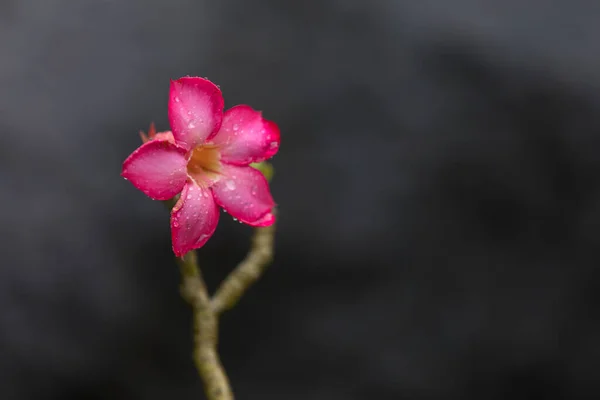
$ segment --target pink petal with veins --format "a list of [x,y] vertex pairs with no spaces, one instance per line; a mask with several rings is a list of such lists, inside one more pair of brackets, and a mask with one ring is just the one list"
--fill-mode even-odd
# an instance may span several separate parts
[[212,139],[211,142],[221,147],[221,156],[223,161],[238,165],[247,165],[253,162],[259,162],[267,159],[276,154],[279,148],[280,140],[280,133],[277,125],[273,122],[263,119],[261,112],[256,111],[246,105],[240,105],[232,108],[225,112],[220,130]]
[[167,200],[173,197],[181,191],[185,183],[187,175],[186,166],[186,150],[168,141],[153,140],[144,144],[137,149],[124,161],[121,175],[128,180],[137,188],[150,197],[157,200]]
[[219,210],[213,198],[211,191],[200,187],[191,181],[188,181],[185,186],[177,203],[172,210],[171,217],[172,244],[175,255],[179,257],[192,250],[202,247],[213,234],[216,229],[219,218]]
[[271,195],[268,184],[264,176],[260,171],[248,166],[237,166],[229,164],[222,164],[221,172],[222,176],[220,180],[211,187],[213,191],[216,202],[235,218],[247,224],[254,226],[268,226],[274,222],[274,218],[270,219],[267,216],[271,211],[275,204]]
[[210,81],[197,77],[185,77],[171,82],[168,109],[169,119],[175,141],[180,145],[189,150],[211,138],[218,130],[221,124],[224,102],[220,89]]

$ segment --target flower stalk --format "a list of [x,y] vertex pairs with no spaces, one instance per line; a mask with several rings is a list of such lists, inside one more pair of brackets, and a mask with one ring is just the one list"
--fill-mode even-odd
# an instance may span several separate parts
[[[273,258],[275,224],[270,226],[261,228],[254,228],[254,233],[252,239],[252,246],[246,257],[224,280],[218,288],[212,298],[211,302],[212,308],[217,315],[234,307],[245,292],[262,274]],[[273,212],[274,216],[276,212],[274,208]]]
[[234,398],[229,381],[224,368],[220,360],[217,348],[218,342],[218,317],[212,308],[210,298],[200,270],[197,264],[197,259],[195,251],[191,251],[178,260],[182,277],[182,295],[191,306],[193,310],[193,335],[194,345],[193,358],[199,374],[203,382],[205,393],[209,400],[233,400]]
[[[218,351],[219,316],[224,312],[234,307],[243,295],[260,277],[273,259],[274,249],[275,224],[270,226],[254,228],[251,247],[247,255],[221,283],[211,298],[198,265],[196,252],[193,250],[177,258],[182,278],[181,292],[182,296],[192,307],[193,317],[193,341],[194,345],[193,356],[194,362],[203,384],[205,393],[208,400],[234,400],[234,396],[225,370],[221,362]],[[165,202],[168,207],[172,208],[177,200],[176,198]],[[271,211],[275,215],[276,209]]]

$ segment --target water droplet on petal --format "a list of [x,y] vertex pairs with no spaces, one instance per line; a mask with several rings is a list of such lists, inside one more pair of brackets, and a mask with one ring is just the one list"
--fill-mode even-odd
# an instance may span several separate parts
[[276,141],[274,141],[270,143],[270,148],[274,149],[274,148],[278,147],[278,142]]
[[191,199],[192,198],[192,194],[188,194],[187,197],[187,199]]
[[236,186],[234,181],[232,180],[227,180],[225,183],[225,185],[227,189],[232,191],[236,189]]
[[201,234],[197,241],[197,243],[198,243],[208,238],[209,236],[210,238],[210,235],[202,234]]
[[176,96],[175,98],[175,102],[179,103],[180,101],[179,97]]
[[190,121],[188,125],[188,129],[192,129],[196,127],[195,123],[192,121]]
[[233,130],[236,131],[240,130],[239,129],[239,125],[238,124],[234,124],[233,126]]

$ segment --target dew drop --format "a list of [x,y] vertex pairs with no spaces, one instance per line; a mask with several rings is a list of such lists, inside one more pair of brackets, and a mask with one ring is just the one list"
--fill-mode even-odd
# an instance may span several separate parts
[[197,243],[198,243],[208,238],[209,236],[210,235],[202,234],[201,234],[197,241]]
[[179,103],[180,101],[179,97],[176,96],[175,98],[175,102]]
[[240,130],[239,129],[239,125],[238,124],[234,124],[233,126],[233,130],[236,131]]
[[196,127],[195,123],[192,120],[190,123],[189,121],[188,128],[188,129],[192,129]]
[[227,189],[232,191],[236,189],[236,186],[234,181],[232,180],[227,180],[225,183]]
[[187,197],[187,199],[191,199],[192,198],[192,194],[188,194]]
[[274,141],[270,143],[270,148],[273,149],[277,147],[278,147],[278,142],[276,141]]

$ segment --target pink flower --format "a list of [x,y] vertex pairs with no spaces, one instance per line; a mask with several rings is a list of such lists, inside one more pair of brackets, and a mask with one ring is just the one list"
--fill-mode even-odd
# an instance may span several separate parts
[[275,205],[266,180],[262,173],[248,164],[271,158],[279,150],[280,134],[276,124],[262,118],[261,113],[245,105],[236,106],[223,113],[224,102],[220,89],[210,81],[197,77],[185,77],[171,82],[169,104],[169,119],[172,130],[156,134],[152,125],[148,137],[142,135],[143,144],[126,159],[123,165],[122,176],[151,198],[158,200],[168,200],[181,193],[180,197],[171,212],[171,224],[173,251],[178,256],[203,246],[215,231],[219,217],[219,205],[235,218],[251,226],[262,227],[272,225],[275,219],[272,210]]

